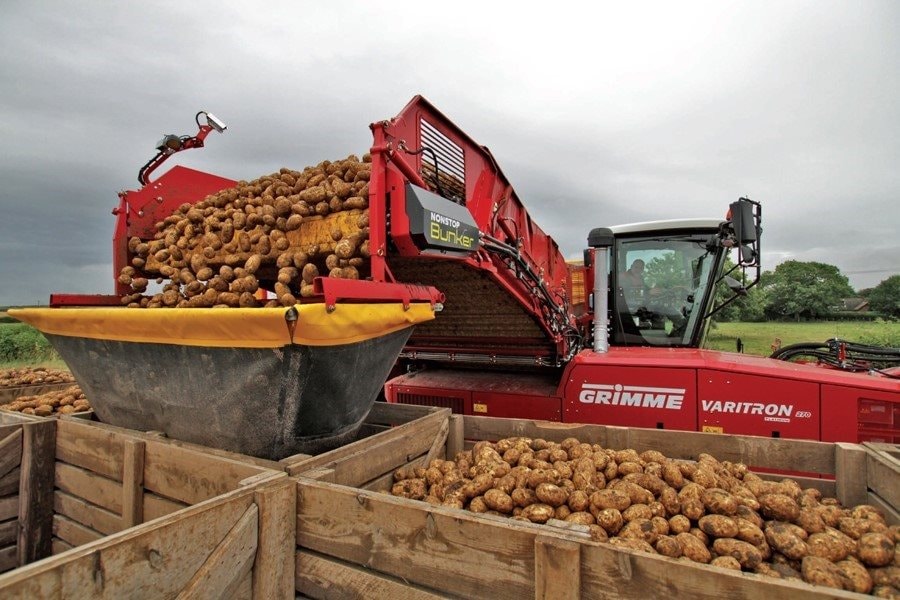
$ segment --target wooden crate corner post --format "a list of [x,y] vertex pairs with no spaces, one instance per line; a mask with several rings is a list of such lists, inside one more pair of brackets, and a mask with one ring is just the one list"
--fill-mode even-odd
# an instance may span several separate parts
[[865,449],[860,445],[849,443],[835,443],[835,489],[837,499],[845,506],[854,506],[867,503],[868,498],[867,487],[867,454]]
[[581,545],[575,541],[558,539],[550,536],[538,535],[535,539],[535,600],[575,600],[581,597],[581,566],[580,562],[581,554]]
[[19,486],[19,527],[17,543],[18,549],[17,553],[19,567],[51,555],[53,506],[53,497],[55,477],[56,433],[56,420],[49,419],[22,424],[22,451],[21,472]]
[[253,599],[295,598],[295,570],[297,503],[297,481],[286,476],[263,485],[255,491],[254,500],[259,509],[258,541],[252,579]]

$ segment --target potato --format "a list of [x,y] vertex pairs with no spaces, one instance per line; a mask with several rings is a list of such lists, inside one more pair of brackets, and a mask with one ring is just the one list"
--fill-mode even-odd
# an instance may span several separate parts
[[895,549],[892,539],[883,533],[865,533],[859,537],[858,543],[857,554],[858,558],[866,565],[872,567],[881,567],[889,565],[894,559]]
[[622,512],[622,516],[625,522],[629,522],[638,519],[644,519],[649,520],[653,517],[652,512],[649,506],[645,504],[632,504]]
[[701,530],[708,535],[718,538],[732,538],[738,535],[739,530],[738,525],[733,518],[722,515],[707,515],[698,520],[698,525]]
[[524,508],[521,514],[530,521],[536,523],[544,523],[554,516],[555,512],[553,507],[546,504],[538,503],[531,504]]
[[533,489],[527,488],[521,488],[521,487],[513,490],[511,494],[511,498],[516,506],[524,508],[539,501]]
[[424,499],[427,494],[426,482],[422,479],[404,479],[394,484],[392,488],[391,493],[395,496],[419,500]]
[[900,589],[900,567],[896,566],[888,566],[888,567],[868,569],[868,573],[871,575],[874,585],[888,585]]
[[583,511],[572,511],[564,520],[567,522],[575,523],[585,525],[596,525],[596,520],[591,513]]
[[701,495],[701,499],[708,512],[722,515],[734,515],[737,513],[738,503],[734,496],[722,489],[718,488],[710,488],[704,490]]
[[817,512],[809,510],[801,510],[799,516],[795,519],[795,523],[806,531],[811,534],[820,533],[824,531],[826,526],[821,516]]
[[674,534],[690,532],[691,527],[691,521],[683,515],[674,515],[668,520],[670,531]]
[[627,493],[618,489],[604,489],[593,493],[590,497],[591,506],[601,510],[611,508],[619,511],[623,511],[631,505],[631,500]]
[[514,506],[513,501],[509,494],[497,489],[489,489],[484,494],[484,502],[491,510],[495,510],[501,513],[507,514],[511,514]]
[[883,532],[887,531],[886,525],[873,520],[848,517],[844,517],[839,520],[838,526],[841,531],[853,539],[859,539],[863,534],[873,532]]
[[617,537],[628,539],[641,539],[652,545],[658,539],[659,534],[655,529],[652,522],[648,519],[642,518],[638,518],[626,523],[619,532]]
[[779,521],[791,522],[798,518],[800,512],[800,508],[797,502],[788,495],[776,493],[772,493],[763,496],[758,499],[762,515],[767,518]]
[[689,533],[678,533],[675,537],[681,548],[682,555],[687,558],[695,562],[702,563],[709,563],[712,557],[706,546],[700,539]]
[[786,523],[778,522],[773,522],[765,528],[766,540],[771,547],[787,557],[794,560],[801,560],[809,554],[809,549],[807,543],[798,536]]
[[606,508],[591,513],[595,518],[598,525],[602,527],[605,531],[611,535],[615,535],[620,531],[624,524],[624,520],[620,511],[614,508]]
[[741,569],[741,565],[739,561],[733,557],[729,556],[718,556],[708,563],[716,567],[740,571]]
[[863,565],[857,562],[849,560],[845,560],[835,563],[843,577],[844,588],[850,591],[866,594],[870,592],[873,586],[873,580],[869,573]]
[[765,535],[761,529],[751,522],[741,518],[735,518],[735,521],[738,527],[738,531],[735,537],[740,540],[751,544],[757,547],[767,543],[766,540]]
[[843,589],[844,576],[836,565],[825,559],[814,556],[806,556],[802,561],[802,567],[801,572],[803,580],[814,585],[820,585],[838,589]]
[[654,548],[659,554],[673,558],[678,558],[682,556],[682,548],[680,543],[674,537],[666,535],[662,535],[655,541]]
[[663,506],[666,512],[666,515],[670,517],[679,514],[681,511],[681,507],[675,488],[666,486],[659,495],[659,501]]
[[713,541],[713,549],[719,556],[728,556],[732,557],[738,561],[741,568],[749,570],[753,569],[762,562],[763,558],[759,550],[753,545],[744,541],[734,539],[720,538]]
[[586,491],[577,489],[569,493],[567,503],[570,509],[574,512],[585,512],[589,510],[590,504],[590,498]]
[[668,462],[663,465],[663,472],[662,477],[666,483],[677,490],[684,486],[685,480],[680,468],[675,462]]
[[810,555],[816,556],[827,559],[833,562],[841,561],[855,551],[856,547],[856,543],[850,538],[844,534],[834,529],[828,528],[828,530],[810,535],[807,541],[808,551]]
[[632,482],[622,480],[615,485],[614,489],[628,494],[631,504],[646,504],[648,505],[654,502],[655,498],[651,492]]

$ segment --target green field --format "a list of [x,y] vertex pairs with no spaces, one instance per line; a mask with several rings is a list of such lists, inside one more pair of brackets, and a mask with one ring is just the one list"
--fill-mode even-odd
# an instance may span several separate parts
[[40,332],[26,324],[2,319],[0,323],[0,368],[5,368],[23,366],[45,366],[57,368],[65,368],[65,364]]
[[735,351],[737,338],[742,339],[745,353],[768,356],[772,351],[771,345],[780,337],[783,346],[801,342],[823,342],[832,338],[840,338],[848,341],[875,344],[885,346],[900,347],[900,322],[866,321],[821,321],[819,322],[807,322],[719,323],[710,330],[706,344],[707,348],[729,351]]

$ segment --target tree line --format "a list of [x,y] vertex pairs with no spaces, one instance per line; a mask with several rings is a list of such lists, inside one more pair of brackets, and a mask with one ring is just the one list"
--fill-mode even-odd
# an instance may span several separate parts
[[[789,260],[778,265],[774,270],[762,273],[759,284],[749,290],[747,295],[738,299],[717,314],[715,319],[724,321],[802,320],[832,318],[841,314],[843,298],[864,297],[869,303],[869,310],[880,316],[891,318],[900,318],[900,275],[894,275],[883,280],[875,287],[856,291],[850,286],[848,278],[835,266],[823,263]],[[731,294],[723,282],[717,291],[718,296],[723,300]]]

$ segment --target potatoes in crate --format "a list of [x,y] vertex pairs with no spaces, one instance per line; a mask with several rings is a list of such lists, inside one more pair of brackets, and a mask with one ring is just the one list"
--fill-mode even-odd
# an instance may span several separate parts
[[449,460],[435,460],[429,465],[397,469],[392,494],[483,514],[499,515],[542,526],[554,519],[586,526],[591,540],[679,559],[772,577],[801,579],[815,585],[889,597],[900,594],[900,526],[889,527],[879,509],[869,505],[842,508],[835,498],[825,498],[817,489],[804,489],[793,479],[767,480],[750,471],[746,465],[719,460],[703,453],[694,461],[670,459],[657,450],[611,449],[570,438],[559,442],[515,436],[493,442],[481,441]]

